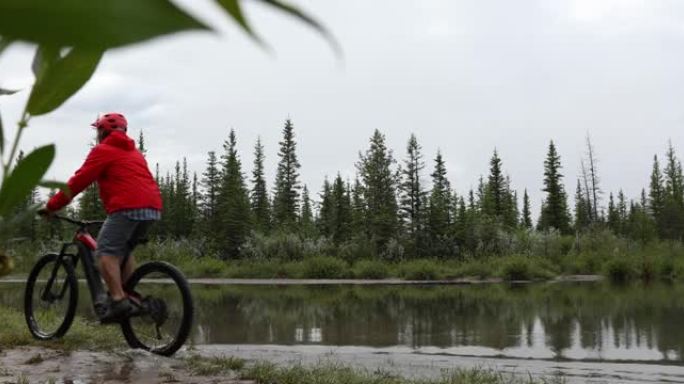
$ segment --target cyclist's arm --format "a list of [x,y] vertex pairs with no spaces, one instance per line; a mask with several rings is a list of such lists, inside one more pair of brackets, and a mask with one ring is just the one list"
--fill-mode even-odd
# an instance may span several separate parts
[[107,151],[99,145],[91,150],[83,164],[67,182],[68,191],[61,190],[48,201],[46,208],[50,211],[57,211],[65,206],[77,195],[92,183],[97,180],[98,176],[103,172],[109,163],[110,156],[108,156]]

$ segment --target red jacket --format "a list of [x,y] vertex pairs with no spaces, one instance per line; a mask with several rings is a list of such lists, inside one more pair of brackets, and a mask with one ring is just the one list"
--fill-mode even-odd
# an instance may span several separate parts
[[99,188],[100,197],[108,214],[121,210],[129,209],[146,208],[162,209],[162,203],[160,191],[150,172],[146,161],[142,154],[136,149],[134,141],[121,131],[113,131],[110,135],[92,149],[81,168],[70,178],[67,184],[71,193],[70,197],[61,191],[51,198],[47,204],[47,210],[52,211],[57,211],[69,203],[71,199],[91,184],[97,180]]

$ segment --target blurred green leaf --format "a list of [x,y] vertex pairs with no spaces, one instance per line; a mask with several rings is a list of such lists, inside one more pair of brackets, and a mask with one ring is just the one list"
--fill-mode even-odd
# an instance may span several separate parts
[[55,149],[54,145],[47,145],[34,150],[29,154],[20,162],[15,167],[0,189],[0,216],[5,216],[18,204],[24,199],[39,182],[48,169],[54,158],[55,154]]
[[43,180],[38,183],[38,184],[41,188],[42,187],[50,189],[62,189],[60,190],[68,189],[68,185],[66,183],[52,180]]
[[260,44],[264,44],[258,36],[251,27],[251,26],[246,19],[242,10],[239,0],[215,0],[243,30],[252,38]]
[[90,78],[94,72],[103,54],[103,51],[91,51],[78,48],[74,48],[63,58],[45,65],[46,61],[42,61],[43,68],[39,70],[39,74],[28,101],[27,110],[32,116],[41,115],[55,110],[80,89]]
[[53,190],[61,190],[67,197],[71,198],[71,191],[67,184],[66,183],[52,180],[44,180],[37,184],[41,187],[47,188]]
[[49,46],[41,45],[36,50],[32,63],[31,68],[33,73],[36,78],[39,78],[42,72],[60,58],[59,53],[59,49],[53,46]]
[[320,33],[329,43],[337,55],[341,55],[341,49],[337,41],[325,27],[312,17],[305,13],[295,6],[280,0],[258,0],[273,7],[305,23]]
[[0,37],[0,56],[6,48],[12,43],[12,41],[8,39],[1,36]]
[[40,0],[0,0],[0,35],[12,39],[63,47],[85,47],[98,50],[126,45],[143,41],[159,36],[185,30],[205,30],[209,28],[181,10],[168,0]]
[[5,95],[11,95],[16,93],[20,90],[12,90],[1,88],[0,89],[0,96]]
[[4,130],[2,118],[1,113],[0,115],[0,161],[2,158],[3,153],[4,155]]

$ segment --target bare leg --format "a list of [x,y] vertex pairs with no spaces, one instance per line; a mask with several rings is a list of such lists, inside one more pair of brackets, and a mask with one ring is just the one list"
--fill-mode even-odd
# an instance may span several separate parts
[[112,300],[117,301],[123,300],[126,297],[123,290],[122,286],[120,262],[121,258],[116,256],[101,255],[100,260],[100,265],[101,273],[108,287]]
[[125,266],[124,266],[122,274],[122,281],[124,285],[128,280],[132,274],[135,268],[135,257],[132,255],[130,255]]

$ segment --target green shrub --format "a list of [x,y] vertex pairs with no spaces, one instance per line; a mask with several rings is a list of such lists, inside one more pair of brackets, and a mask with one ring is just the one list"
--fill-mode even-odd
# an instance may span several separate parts
[[660,273],[660,262],[659,258],[648,256],[643,256],[637,263],[638,276],[645,281],[650,281],[659,277]]
[[239,262],[231,272],[231,277],[240,278],[274,278],[279,277],[279,263],[272,261],[252,261],[247,260]]
[[[215,277],[224,275],[226,270],[228,269],[228,264],[221,260],[215,258],[209,257],[203,257],[195,260],[191,263],[192,269],[183,272],[187,275],[193,277]],[[182,269],[186,266],[178,266]]]
[[514,256],[506,257],[501,265],[499,274],[503,279],[508,281],[527,280],[531,280],[533,277],[532,268],[529,259],[524,256],[516,255]]
[[354,236],[351,240],[341,243],[337,248],[337,253],[338,257],[350,263],[364,259],[372,259],[376,257],[375,250],[373,245],[366,236]]
[[589,252],[581,252],[577,257],[576,262],[577,270],[573,273],[588,274],[593,274],[600,273],[601,269],[604,264],[605,255]]
[[385,246],[383,251],[381,255],[383,260],[396,262],[397,261],[403,260],[405,252],[404,246],[395,238],[391,238]]
[[427,259],[422,259],[418,260],[415,260],[402,263],[399,267],[399,273],[401,277],[407,280],[438,280],[442,277],[438,263],[436,261]]
[[389,269],[386,264],[379,261],[369,260],[361,260],[354,265],[354,275],[356,278],[369,279],[382,279],[386,278],[389,274]]
[[298,235],[290,233],[278,233],[269,235],[253,232],[242,247],[243,258],[254,260],[276,259],[286,261],[302,260],[307,252],[311,253],[311,243],[307,251],[307,245],[302,241]]
[[318,257],[313,257],[306,260],[302,263],[302,278],[336,279],[347,278],[348,265],[343,261],[333,257],[325,256],[316,256]]
[[678,275],[677,264],[676,266],[675,260],[671,257],[664,256],[659,258],[657,262],[657,273],[658,277],[668,280],[674,280]]
[[612,282],[625,282],[632,279],[638,275],[637,270],[632,262],[624,255],[613,257],[604,264],[604,273]]
[[465,261],[457,267],[452,277],[474,277],[482,279],[492,276],[494,272],[492,266],[492,259],[486,259],[482,260],[478,259],[473,259]]
[[541,258],[521,255],[513,255],[502,259],[499,274],[505,281],[515,281],[539,279],[547,279],[552,277],[556,274],[553,271],[554,267],[549,261]]

